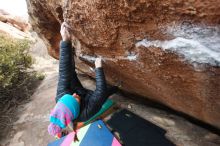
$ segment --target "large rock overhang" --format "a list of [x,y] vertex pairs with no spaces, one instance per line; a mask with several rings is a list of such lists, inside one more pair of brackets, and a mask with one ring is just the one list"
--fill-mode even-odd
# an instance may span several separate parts
[[178,111],[180,111],[214,126],[220,129],[220,27],[220,1],[196,0],[185,0],[187,1],[167,0],[162,1],[156,0],[119,0],[115,1],[109,0],[65,0],[61,1],[53,0],[27,0],[31,24],[35,30],[47,45],[49,54],[55,58],[59,59],[60,25],[64,20],[71,26],[71,30],[74,37],[72,41],[76,49],[75,52],[79,62],[77,65],[79,69],[94,77],[94,73],[91,68],[94,60],[96,56],[102,56],[105,61],[104,65],[107,81],[112,84],[121,82],[123,90],[160,102]]

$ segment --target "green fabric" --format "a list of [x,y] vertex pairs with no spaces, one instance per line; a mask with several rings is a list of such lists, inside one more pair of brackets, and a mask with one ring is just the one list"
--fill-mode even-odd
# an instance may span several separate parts
[[104,103],[102,107],[99,111],[99,112],[95,114],[95,115],[85,122],[84,121],[84,125],[86,125],[93,121],[94,120],[98,117],[100,116],[114,105],[115,103],[113,100],[109,99],[107,99],[105,103]]

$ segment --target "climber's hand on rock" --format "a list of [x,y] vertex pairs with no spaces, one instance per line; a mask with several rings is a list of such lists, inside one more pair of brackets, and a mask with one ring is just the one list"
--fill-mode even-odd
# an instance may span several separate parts
[[95,63],[95,67],[98,68],[102,67],[102,59],[103,58],[100,57],[96,58]]
[[66,22],[63,22],[61,26],[61,30],[60,31],[62,38],[63,41],[71,41],[71,38],[69,26]]

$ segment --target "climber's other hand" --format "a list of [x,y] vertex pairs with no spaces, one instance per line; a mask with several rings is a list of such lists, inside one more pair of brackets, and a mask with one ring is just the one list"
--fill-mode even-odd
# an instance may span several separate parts
[[69,25],[65,22],[63,22],[61,26],[60,32],[62,37],[62,40],[65,41],[71,41],[70,29]]
[[102,59],[103,58],[100,57],[96,58],[95,63],[95,67],[98,68],[102,67]]

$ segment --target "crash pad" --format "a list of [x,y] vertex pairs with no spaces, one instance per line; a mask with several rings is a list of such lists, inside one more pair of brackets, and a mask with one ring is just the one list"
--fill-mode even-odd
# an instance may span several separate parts
[[73,132],[62,138],[48,144],[48,146],[121,146],[121,144],[119,142],[109,130],[106,126],[102,120],[98,120],[78,130],[77,131],[77,137],[79,141],[74,142],[75,132]]
[[100,109],[98,113],[97,113],[92,117],[88,120],[84,122],[78,122],[77,125],[77,129],[81,128],[82,127],[87,125],[97,119],[101,117],[105,117],[105,116],[109,114],[107,113],[111,113],[111,109],[115,104],[115,102],[113,100],[109,99],[108,98],[104,104],[103,104],[101,109]]

